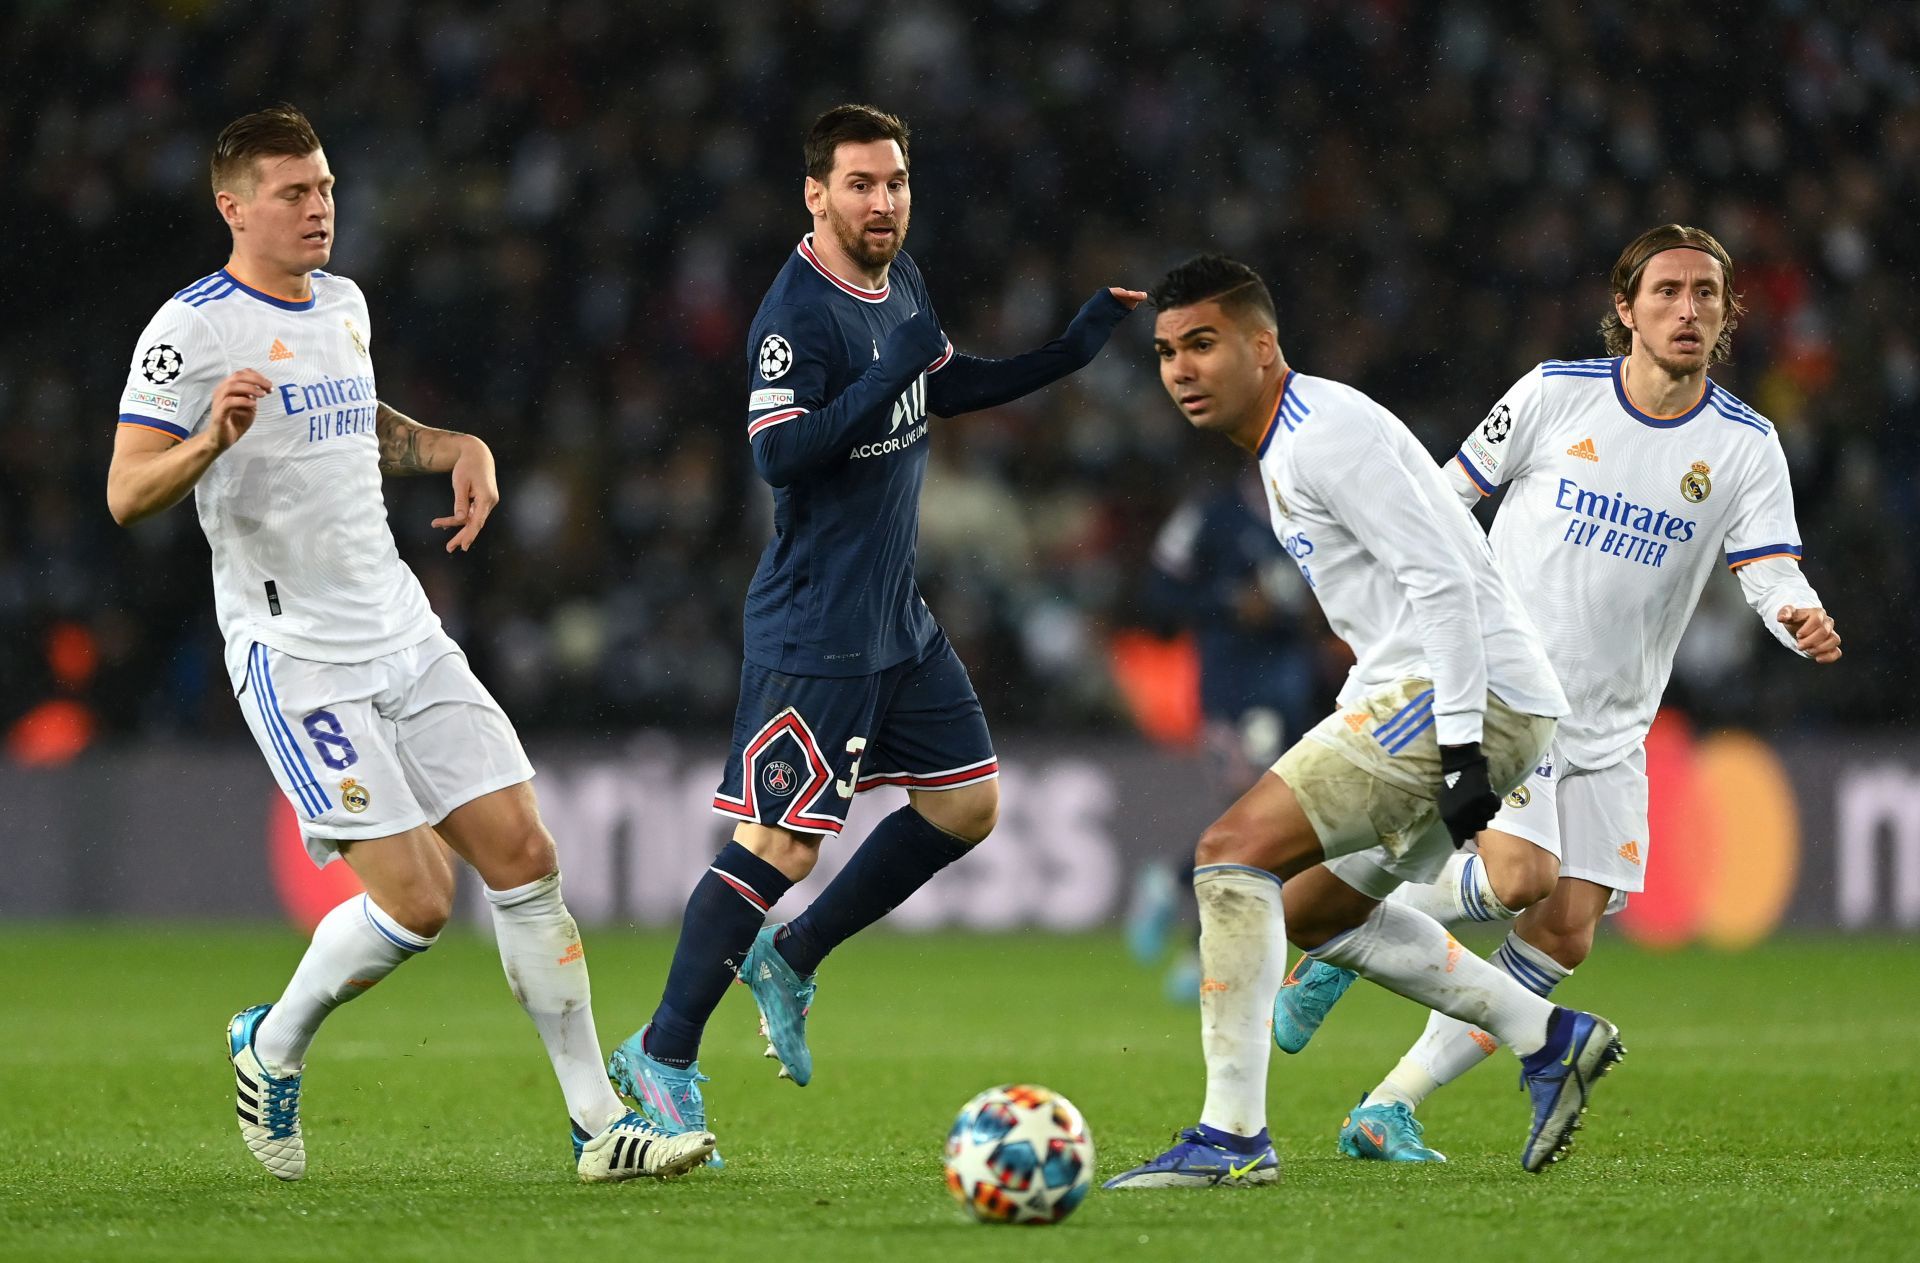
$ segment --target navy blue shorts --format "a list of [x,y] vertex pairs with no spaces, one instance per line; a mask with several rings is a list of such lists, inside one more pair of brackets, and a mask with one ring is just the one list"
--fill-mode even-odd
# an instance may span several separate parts
[[871,675],[840,678],[790,675],[744,663],[731,750],[712,808],[723,816],[801,832],[838,833],[855,795],[886,784],[916,790],[955,789],[997,777],[998,768],[984,714],[964,667],[943,632],[923,656]]

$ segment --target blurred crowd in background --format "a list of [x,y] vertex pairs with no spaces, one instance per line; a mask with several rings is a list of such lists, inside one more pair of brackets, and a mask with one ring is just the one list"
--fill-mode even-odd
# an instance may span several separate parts
[[[444,478],[387,482],[392,527],[443,620],[524,730],[594,734],[657,725],[724,737],[737,689],[740,601],[770,526],[744,434],[748,320],[802,232],[800,137],[820,109],[853,98],[901,113],[914,128],[912,251],[958,347],[1006,355],[1046,341],[1097,286],[1148,287],[1167,266],[1202,248],[1241,256],[1270,278],[1291,362],[1367,390],[1444,456],[1518,375],[1540,359],[1598,356],[1608,267],[1627,240],[1658,221],[1701,224],[1729,245],[1750,312],[1717,378],[1776,423],[1792,466],[1808,571],[1847,638],[1843,665],[1815,673],[1776,649],[1723,574],[1711,587],[1676,671],[1674,696],[1707,721],[1848,726],[1908,718],[1920,390],[1920,5],[1759,0],[1724,18],[1712,5],[1592,0],[1583,3],[940,0],[688,0],[296,5],[20,0],[0,13],[0,235],[0,713],[18,758],[61,745],[61,715],[106,741],[241,736],[212,615],[206,547],[188,507],[123,532],[103,505],[116,402],[140,328],[167,295],[222,264],[227,243],[205,177],[211,139],[231,117],[285,99],[311,114],[339,180],[337,270],[368,292],[382,398],[427,423],[481,434],[497,454],[505,502],[473,553],[447,558],[430,523],[451,499]],[[1167,670],[1158,637],[1234,624],[1271,641],[1274,668],[1312,709],[1342,668],[1315,617],[1251,545],[1200,575],[1178,547],[1198,515],[1231,520],[1241,453],[1191,433],[1160,390],[1142,312],[1085,373],[1019,404],[935,426],[920,545],[920,583],[970,668],[995,727],[1125,731],[1144,705],[1114,663]]]

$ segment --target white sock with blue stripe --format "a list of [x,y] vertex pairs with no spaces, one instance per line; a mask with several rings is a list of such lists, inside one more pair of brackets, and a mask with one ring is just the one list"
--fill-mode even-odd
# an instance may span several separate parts
[[1544,1046],[1553,1005],[1506,973],[1464,949],[1436,920],[1408,907],[1382,902],[1360,926],[1337,936],[1310,952],[1316,959],[1348,969],[1404,997],[1494,1031],[1518,1053],[1529,1054]]
[[[1456,1079],[1484,1061],[1498,1046],[1498,1040],[1490,1033],[1436,1011],[1430,1015],[1425,1031],[1397,1066],[1367,1098],[1368,1105],[1401,1100],[1414,1109],[1438,1088]],[[1537,995],[1545,997],[1572,972],[1544,952],[1513,934],[1489,957],[1491,963]]]
[[1286,966],[1286,951],[1280,878],[1269,872],[1241,865],[1224,864],[1195,867],[1193,881],[1200,922],[1202,1044],[1206,1069],[1206,1095],[1199,1122],[1213,1129],[1250,1138],[1266,1129],[1265,1092],[1272,1044],[1270,1033],[1273,1006]]
[[502,891],[486,889],[501,960],[513,993],[534,1023],[551,1062],[573,1121],[594,1136],[627,1113],[607,1080],[592,1012],[590,979],[577,926],[563,902],[558,872],[528,884]]
[[1519,913],[1507,908],[1497,896],[1487,875],[1486,865],[1477,854],[1470,852],[1451,856],[1435,882],[1424,884],[1403,884],[1388,896],[1388,901],[1421,911],[1446,926],[1466,921],[1479,922],[1512,921]]
[[406,960],[429,948],[437,940],[408,931],[364,894],[354,896],[330,911],[316,927],[313,939],[285,991],[255,1031],[255,1049],[268,1072],[280,1078],[299,1071],[320,1024],[336,1007],[362,994]]

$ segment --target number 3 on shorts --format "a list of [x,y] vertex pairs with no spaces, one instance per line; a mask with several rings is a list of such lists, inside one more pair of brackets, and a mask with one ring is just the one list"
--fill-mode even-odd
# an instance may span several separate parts
[[332,770],[343,770],[355,764],[360,759],[351,741],[346,735],[337,717],[331,711],[320,709],[306,716],[302,722],[322,761]]

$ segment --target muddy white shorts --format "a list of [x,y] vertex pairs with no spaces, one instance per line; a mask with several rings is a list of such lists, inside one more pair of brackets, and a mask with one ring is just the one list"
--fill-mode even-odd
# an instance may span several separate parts
[[[1309,819],[1328,859],[1364,852],[1372,863],[1406,883],[1432,881],[1455,849],[1445,824],[1438,818],[1435,794],[1440,778],[1440,754],[1431,713],[1433,690],[1429,681],[1407,680],[1380,690],[1322,720],[1276,763],[1272,770],[1286,782]],[[1556,725],[1554,718],[1523,714],[1489,693],[1481,742],[1495,791],[1504,794],[1518,786],[1547,751]]]

